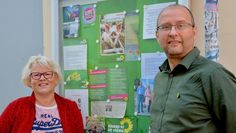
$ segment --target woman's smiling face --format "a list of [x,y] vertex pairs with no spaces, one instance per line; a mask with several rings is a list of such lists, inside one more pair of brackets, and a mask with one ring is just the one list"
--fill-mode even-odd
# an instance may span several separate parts
[[31,87],[35,94],[36,95],[48,95],[54,93],[56,85],[58,84],[58,79],[59,81],[57,74],[51,70],[50,66],[41,65],[37,64],[33,64],[31,69],[30,82]]

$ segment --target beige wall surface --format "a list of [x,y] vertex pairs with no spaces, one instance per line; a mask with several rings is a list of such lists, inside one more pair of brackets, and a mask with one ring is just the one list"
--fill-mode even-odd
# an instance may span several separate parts
[[51,42],[50,44],[51,40],[51,8],[50,10],[51,4],[50,0],[43,0],[43,43],[44,51],[44,55],[50,57],[51,51]]
[[219,26],[220,34],[219,32],[220,39],[219,37],[220,43],[220,63],[224,65],[225,67],[231,71],[236,75],[236,61],[233,59],[236,58],[236,24],[235,26],[236,18],[236,13],[235,15],[236,10],[235,5],[236,5],[236,1],[234,0],[219,0]]
[[201,53],[201,55],[205,56],[205,50],[204,45],[205,41],[204,22],[204,0],[191,0],[190,3],[190,8],[194,16],[195,21],[197,29],[198,29],[198,33],[196,41],[196,44],[195,45],[200,49]]
[[[219,25],[219,62],[236,75],[236,61],[234,61],[234,57],[236,57],[236,46],[234,46],[236,43],[236,27],[235,23],[236,21],[236,17],[235,13],[236,11],[235,4],[236,6],[236,1],[232,0],[229,0],[225,1],[219,0],[219,8],[218,12],[219,16],[218,15]],[[204,1],[206,0],[190,0],[190,5],[191,11],[192,11],[195,18],[196,24],[198,28],[198,37],[196,42],[196,46],[200,49],[202,55],[204,56],[205,54],[205,50],[204,46],[205,42],[204,23],[204,8],[205,4]]]

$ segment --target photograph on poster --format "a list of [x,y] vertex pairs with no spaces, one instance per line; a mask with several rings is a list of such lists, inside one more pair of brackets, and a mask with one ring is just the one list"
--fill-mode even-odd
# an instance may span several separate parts
[[64,38],[75,38],[79,36],[78,34],[79,26],[79,20],[80,22],[79,13],[80,15],[79,9],[80,11],[79,5],[71,5],[73,6],[69,6],[63,7],[63,28]]
[[125,61],[136,61],[140,59],[140,53],[138,37],[139,33],[139,13],[132,11],[134,12],[127,12],[125,18]]
[[101,40],[100,38],[101,47],[100,45],[101,51],[101,55],[109,55],[120,54],[124,54],[125,44],[124,25],[124,19],[125,15],[122,11],[122,13],[119,13],[107,14],[103,16],[101,16],[100,22]]
[[104,117],[96,116],[91,115],[93,116],[88,116],[86,119],[86,133],[105,133],[105,119]]
[[135,111],[137,114],[138,115],[150,115],[150,108],[152,100],[153,84],[154,86],[153,80],[149,79],[140,79],[142,80],[137,79],[134,81],[135,87],[134,86],[135,91],[135,95],[134,99],[135,103]]

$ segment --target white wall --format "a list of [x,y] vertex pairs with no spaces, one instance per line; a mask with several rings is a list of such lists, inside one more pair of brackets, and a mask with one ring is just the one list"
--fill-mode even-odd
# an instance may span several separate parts
[[31,90],[23,86],[20,78],[21,76],[21,72],[28,59],[32,55],[36,55],[43,52],[43,38],[42,17],[43,19],[42,12],[42,0],[1,0],[0,3],[0,55],[1,59],[0,64],[0,84],[1,82],[0,91],[0,114],[6,106],[14,99],[22,96],[31,95]]

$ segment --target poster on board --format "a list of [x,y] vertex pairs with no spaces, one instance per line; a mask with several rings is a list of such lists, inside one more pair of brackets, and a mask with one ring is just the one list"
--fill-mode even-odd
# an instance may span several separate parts
[[125,61],[138,61],[140,58],[139,37],[138,39],[139,33],[139,13],[135,11],[131,12],[127,12],[125,16]]
[[124,54],[125,46],[125,42],[124,25],[124,21],[125,13],[123,12],[119,12],[121,13],[114,13],[110,14],[102,15],[100,19],[100,30],[101,34],[100,39],[100,43],[101,55],[109,55],[120,54]]
[[64,38],[75,38],[79,36],[78,32],[79,30],[79,25],[80,17],[79,19],[80,9],[80,5],[70,5],[72,6],[67,6],[63,7],[63,34]]
[[82,7],[82,11],[83,17],[82,15],[83,20],[84,21],[82,21],[84,25],[93,24],[95,22],[96,18],[96,6],[93,4],[89,5],[83,5]]
[[218,61],[219,59],[219,37],[218,14],[218,0],[206,0],[205,7],[205,54],[206,58],[207,58],[214,61]]

